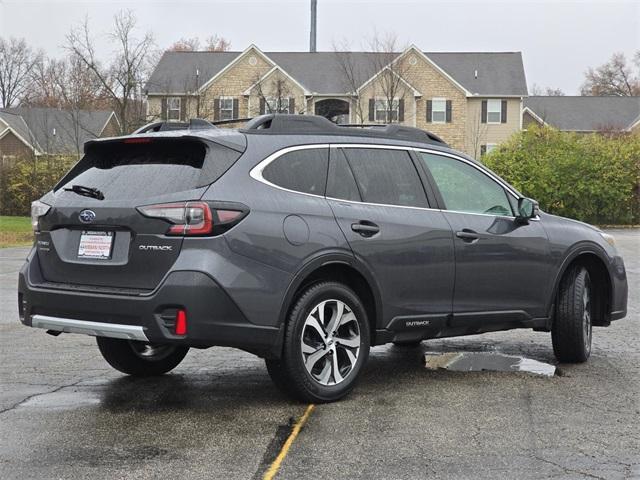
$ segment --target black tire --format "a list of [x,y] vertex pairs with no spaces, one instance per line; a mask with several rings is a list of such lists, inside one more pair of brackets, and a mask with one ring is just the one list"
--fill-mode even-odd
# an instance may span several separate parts
[[135,376],[154,376],[161,375],[170,371],[182,361],[190,348],[180,346],[152,344],[143,342],[103,337],[97,337],[97,343],[100,351],[105,360],[115,369],[123,373]]
[[583,363],[590,357],[592,334],[592,321],[591,283],[588,271],[582,266],[573,266],[567,271],[561,281],[556,302],[555,316],[552,327],[552,343],[555,356],[561,363]]
[[[370,347],[370,330],[366,311],[357,295],[345,285],[335,282],[322,282],[309,287],[296,299],[288,317],[284,335],[283,353],[281,359],[267,359],[266,364],[269,374],[276,386],[286,394],[300,401],[314,403],[324,403],[338,400],[348,394],[354,387],[368,356]],[[327,308],[331,308],[330,317],[325,319],[322,329],[326,337],[316,336],[321,342],[314,353],[307,353],[303,360],[302,341],[313,341],[308,337],[313,335],[318,329],[311,329],[306,323],[308,318],[323,301],[327,301]],[[343,303],[345,319],[351,312],[355,316],[339,327],[333,335],[329,331],[335,308],[339,303]],[[326,384],[322,383],[324,368],[317,374],[307,370],[305,363],[309,362],[311,355],[321,355],[314,365],[323,365],[331,371]],[[358,347],[347,347],[341,343],[341,336],[350,338]],[[351,355],[356,359],[353,363]]]

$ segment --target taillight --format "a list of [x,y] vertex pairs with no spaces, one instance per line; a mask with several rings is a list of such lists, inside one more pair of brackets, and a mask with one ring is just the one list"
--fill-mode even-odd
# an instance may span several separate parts
[[33,231],[36,232],[39,230],[39,218],[43,216],[50,210],[51,206],[39,201],[35,201],[31,203],[31,223]]
[[175,334],[183,336],[187,334],[187,319],[186,312],[183,308],[176,311],[175,328]]
[[222,208],[211,208],[208,203],[200,201],[191,201],[143,206],[137,208],[139,212],[148,217],[162,219],[172,224],[165,234],[175,236],[199,236],[214,235],[222,233],[238,222],[249,212],[245,205],[233,204],[230,209],[227,204],[222,204]]

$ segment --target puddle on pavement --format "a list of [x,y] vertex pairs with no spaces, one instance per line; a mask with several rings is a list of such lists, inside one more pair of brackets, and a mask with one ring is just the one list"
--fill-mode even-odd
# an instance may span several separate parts
[[27,400],[20,404],[21,407],[40,408],[67,409],[100,404],[101,399],[97,392],[89,391],[85,389],[77,390],[63,390],[37,395]]
[[486,352],[452,352],[448,353],[425,353],[425,364],[426,368],[431,370],[444,369],[452,371],[465,372],[485,371],[508,372],[522,372],[551,377],[556,373],[556,366],[525,357]]

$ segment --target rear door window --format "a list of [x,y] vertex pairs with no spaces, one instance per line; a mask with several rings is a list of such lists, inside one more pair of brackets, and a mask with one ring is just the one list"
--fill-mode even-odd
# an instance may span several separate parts
[[418,173],[408,152],[404,150],[392,149],[354,148],[345,148],[344,152],[355,177],[363,202],[392,205],[428,208],[427,197]]
[[292,151],[277,158],[266,166],[262,173],[262,177],[267,181],[277,186],[293,191],[324,196],[327,178],[328,158],[328,148],[312,148]]
[[54,190],[79,185],[95,188],[103,192],[106,199],[130,199],[147,197],[176,192],[191,190],[208,185],[216,181],[239,157],[240,153],[218,144],[206,144],[200,141],[179,139],[155,139],[149,142],[130,143],[122,142],[97,143],[89,146],[86,154],[58,184]]

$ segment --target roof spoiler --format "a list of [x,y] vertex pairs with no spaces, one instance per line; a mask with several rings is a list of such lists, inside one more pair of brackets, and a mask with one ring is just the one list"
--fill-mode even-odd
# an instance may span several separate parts
[[189,122],[178,122],[160,121],[147,124],[134,131],[132,134],[140,134],[152,132],[170,131],[179,130],[187,130],[208,129],[217,128],[215,125],[208,121],[203,119],[194,118],[189,120]]

